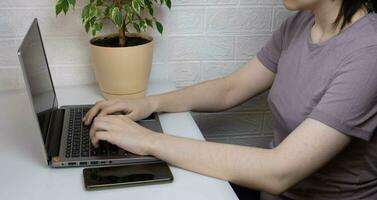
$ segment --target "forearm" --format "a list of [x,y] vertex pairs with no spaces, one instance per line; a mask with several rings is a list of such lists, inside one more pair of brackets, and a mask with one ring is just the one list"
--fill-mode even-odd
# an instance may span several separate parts
[[214,143],[183,138],[166,135],[167,134],[162,135],[158,134],[154,140],[153,144],[149,152],[152,155],[173,165],[209,176],[229,181],[238,184],[263,191],[274,193],[278,186],[273,184],[277,183],[278,176],[275,176],[273,166],[276,166],[273,157],[273,150],[255,148],[224,144]]
[[286,137],[283,142],[273,149],[264,149],[199,141],[171,136],[164,134],[151,134],[149,138],[148,153],[176,166],[217,178],[231,181],[237,184],[274,194],[280,194],[321,168],[345,148],[351,141],[351,137],[346,135],[331,127],[319,121],[309,118],[302,122],[299,126]]
[[203,82],[186,88],[166,93],[160,95],[150,96],[148,98],[154,106],[156,112],[178,112],[187,111],[212,112],[220,111],[229,109],[266,90],[271,86],[275,76],[272,72],[262,65],[258,59],[252,59],[252,60],[231,74],[225,77]]
[[218,111],[223,110],[227,108],[224,101],[228,91],[226,80],[222,78],[207,81],[184,88],[170,92],[157,95],[150,96],[148,97],[154,106],[154,112],[173,112],[196,111],[209,112],[214,111]]

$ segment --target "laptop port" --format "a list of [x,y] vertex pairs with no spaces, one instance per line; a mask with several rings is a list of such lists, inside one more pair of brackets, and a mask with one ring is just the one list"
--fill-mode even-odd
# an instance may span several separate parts
[[73,166],[76,165],[76,162],[69,162],[68,164],[69,166]]
[[97,165],[98,163],[98,161],[91,161],[90,164]]
[[78,164],[83,165],[87,165],[87,162],[81,162]]
[[107,162],[105,161],[101,161],[101,164],[105,164]]

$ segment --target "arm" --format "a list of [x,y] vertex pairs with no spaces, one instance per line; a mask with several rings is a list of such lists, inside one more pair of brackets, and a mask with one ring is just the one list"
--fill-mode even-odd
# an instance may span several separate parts
[[235,106],[264,91],[271,86],[274,78],[274,73],[263,66],[259,60],[257,58],[253,59],[244,66],[231,74],[223,78],[220,78],[208,81],[175,91],[159,95],[148,97],[154,105],[154,112],[172,112],[195,111],[204,111],[208,112],[225,110]]
[[350,141],[350,137],[345,135],[334,129],[318,121],[311,119],[307,119],[284,140],[279,146],[274,149],[264,149],[232,145],[206,142],[163,135],[156,135],[153,144],[149,150],[149,153],[171,164],[199,173],[221,179],[231,181],[237,184],[264,191],[273,194],[280,194],[289,188],[314,172],[324,165],[339,153]]
[[217,178],[234,182],[234,183],[263,191],[273,194],[280,194],[298,182],[316,171],[337,155],[351,141],[350,137],[316,120],[308,118],[287,137],[280,145],[273,149],[265,149],[207,142],[171,136],[166,134],[157,134],[140,126],[129,118],[125,116],[105,116],[96,118],[91,130],[92,141],[95,146],[99,140],[105,140],[131,152],[142,155],[152,155],[173,165],[189,170]]
[[164,135],[153,135],[151,145],[146,152],[177,166],[200,173],[222,179],[231,181],[238,184],[275,194],[280,194],[321,168],[332,159],[348,145],[353,137],[369,141],[374,137],[377,124],[377,109],[376,105],[377,95],[377,67],[377,46],[371,46],[354,52],[345,58],[321,99],[308,116],[280,145],[273,149],[263,149],[197,141]]
[[117,112],[122,112],[135,121],[148,117],[153,112],[170,112],[199,111],[204,111],[211,112],[225,110],[235,106],[264,91],[271,86],[275,75],[269,70],[256,58],[226,77],[208,81],[178,90],[158,95],[153,95],[138,99],[118,99],[114,100],[97,102],[84,117],[85,124],[89,125],[97,114],[103,116]]

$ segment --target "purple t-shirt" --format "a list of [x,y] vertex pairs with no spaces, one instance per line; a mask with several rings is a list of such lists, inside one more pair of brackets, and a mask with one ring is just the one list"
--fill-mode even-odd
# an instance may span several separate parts
[[309,11],[301,11],[286,20],[256,56],[270,71],[277,73],[268,97],[268,102],[272,113],[275,136],[272,146],[277,146],[301,123],[307,118],[312,118],[330,126],[353,138],[350,144],[338,155],[331,161],[319,170],[294,186],[278,198],[262,193],[262,199],[340,199],[344,200],[353,199],[370,199],[377,200],[377,45],[377,14],[371,13],[362,18],[336,36],[322,43],[311,43],[310,31],[314,23],[314,16]]

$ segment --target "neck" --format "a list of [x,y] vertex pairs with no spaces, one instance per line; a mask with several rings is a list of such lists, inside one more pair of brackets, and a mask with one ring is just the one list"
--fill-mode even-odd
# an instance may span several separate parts
[[[333,1],[323,1],[317,5],[312,9],[311,10],[315,17],[315,26],[324,34],[336,34],[340,32],[342,22],[342,18],[340,22],[337,26],[334,26],[334,23],[337,17],[341,7],[342,1],[343,0],[335,0]],[[355,14],[352,19],[350,23],[345,25],[344,29],[351,25],[359,19],[366,15],[367,13],[365,9],[359,9]]]
[[342,1],[340,0],[337,0],[333,1],[323,1],[317,5],[312,9],[312,13],[314,14],[315,18],[315,26],[323,33],[327,33],[329,34],[337,32],[340,27],[336,27],[335,28],[333,24],[336,19],[340,10]]

